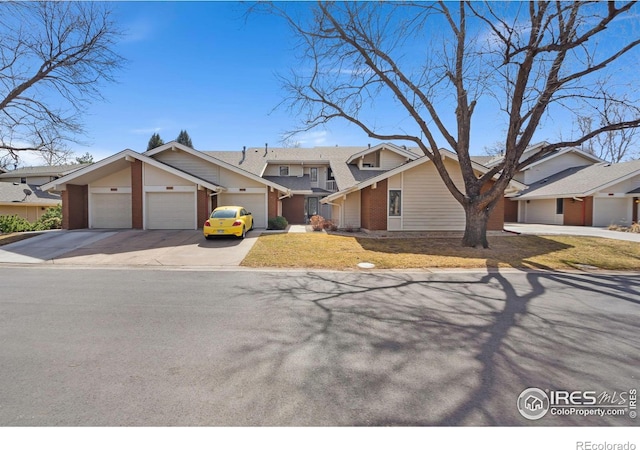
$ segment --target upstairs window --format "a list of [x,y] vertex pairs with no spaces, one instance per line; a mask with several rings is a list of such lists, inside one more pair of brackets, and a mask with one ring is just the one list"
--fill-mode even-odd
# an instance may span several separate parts
[[279,168],[279,172],[280,176],[289,176],[289,166],[280,166]]
[[318,180],[318,168],[312,167],[314,168],[310,168],[310,181],[313,182],[317,182]]

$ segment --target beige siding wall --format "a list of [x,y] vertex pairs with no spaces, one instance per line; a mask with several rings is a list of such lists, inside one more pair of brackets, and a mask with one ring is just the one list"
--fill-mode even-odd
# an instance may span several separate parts
[[402,187],[402,174],[398,174],[393,176],[388,179],[388,189],[401,189]]
[[[303,172],[304,166],[300,164],[282,164],[274,163],[268,165],[265,169],[263,176],[280,176],[280,166],[289,166],[289,176],[302,176]],[[307,169],[305,173],[309,173]]]
[[[453,197],[441,179],[432,163],[427,162],[405,172],[404,173],[402,198],[403,210],[402,214],[404,230],[423,230],[427,231],[448,230],[464,230],[465,224],[465,216],[463,208]],[[462,186],[462,178],[456,163],[446,159],[445,164],[457,186]]]
[[30,222],[34,222],[38,220],[46,211],[47,207],[43,210],[41,206],[13,205],[0,205],[0,216],[6,215],[11,216],[16,215],[29,221]]
[[406,157],[390,151],[386,150],[387,151],[381,151],[380,160],[380,165],[381,169],[389,170],[397,167],[405,163]]
[[341,224],[342,227],[351,227],[358,228],[361,226],[360,219],[360,210],[361,192],[357,191],[348,195],[346,200],[344,203],[344,223]]
[[220,167],[217,165],[206,161],[201,158],[197,157],[185,152],[179,151],[171,151],[169,150],[153,156],[153,158],[163,162],[173,167],[177,168],[195,176],[216,184],[222,184],[219,182],[220,172],[219,174]]
[[131,171],[130,167],[120,171],[109,175],[101,179],[91,183],[92,187],[131,187]]
[[266,186],[264,184],[258,181],[253,180],[245,176],[236,173],[224,168],[220,168],[220,180],[219,184],[228,188],[263,188]]
[[364,164],[369,164],[373,167],[377,167],[378,163],[378,158],[379,152],[376,151],[368,154],[363,157],[362,162],[364,167]]
[[145,163],[143,172],[144,176],[144,186],[193,186],[193,183],[180,177]]
[[574,153],[567,153],[543,162],[524,172],[524,184],[530,184],[536,182],[557,173],[569,168],[592,164],[592,162]]

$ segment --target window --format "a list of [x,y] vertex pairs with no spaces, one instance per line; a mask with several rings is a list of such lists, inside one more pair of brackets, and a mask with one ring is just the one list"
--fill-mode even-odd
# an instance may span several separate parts
[[329,166],[328,171],[327,179],[330,180],[335,180],[333,172],[331,168]]
[[389,190],[389,216],[401,216],[401,190]]
[[279,168],[279,172],[280,176],[289,176],[289,166],[280,166]]
[[310,169],[310,181],[313,182],[317,182],[318,180],[318,168],[313,167],[311,168]]
[[21,177],[21,179],[20,183],[25,184],[26,184],[27,180],[26,177]]
[[563,214],[563,199],[561,198],[557,198],[556,201],[556,214]]

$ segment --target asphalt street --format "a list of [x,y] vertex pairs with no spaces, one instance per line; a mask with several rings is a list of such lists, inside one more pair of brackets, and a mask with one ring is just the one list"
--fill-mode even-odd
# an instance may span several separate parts
[[515,272],[372,273],[281,271],[203,271],[139,269],[84,269],[35,267],[0,268],[0,426],[137,426],[394,425],[543,425],[638,425],[638,420],[625,416],[548,415],[535,421],[522,418],[515,405],[523,389],[623,392],[640,387],[640,275]]

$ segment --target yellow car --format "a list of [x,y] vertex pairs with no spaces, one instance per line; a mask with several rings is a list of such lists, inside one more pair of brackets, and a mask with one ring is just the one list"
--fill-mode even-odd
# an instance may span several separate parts
[[210,218],[205,221],[203,228],[203,232],[206,239],[211,239],[215,236],[234,235],[244,239],[247,232],[253,229],[253,218],[250,212],[247,212],[245,208],[238,206],[222,206],[215,209],[211,214]]

